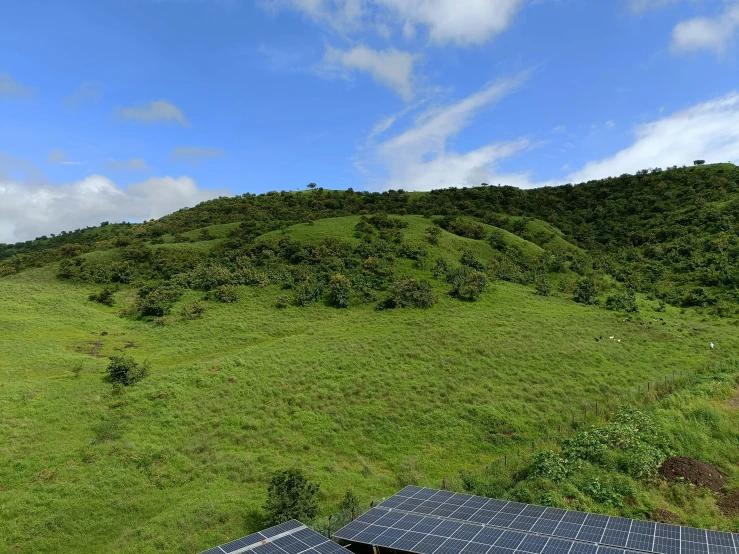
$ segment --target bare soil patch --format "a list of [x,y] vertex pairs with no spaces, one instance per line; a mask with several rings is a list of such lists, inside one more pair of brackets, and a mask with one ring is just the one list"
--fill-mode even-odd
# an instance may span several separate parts
[[93,343],[91,351],[90,350],[89,355],[94,357],[99,358],[101,357],[99,353],[104,343],[100,342],[96,342],[94,343]]
[[727,401],[726,404],[729,407],[734,408],[738,408],[739,410],[739,394],[737,394],[737,395]]
[[697,486],[704,486],[717,493],[721,492],[726,482],[726,477],[719,469],[712,465],[689,457],[674,457],[666,460],[659,469],[659,473],[670,482],[684,480]]
[[683,523],[682,517],[668,510],[661,508],[656,508],[652,515],[652,519],[658,522],[672,524],[679,524]]
[[736,492],[726,496],[717,502],[719,508],[724,515],[730,516],[739,515],[739,492]]

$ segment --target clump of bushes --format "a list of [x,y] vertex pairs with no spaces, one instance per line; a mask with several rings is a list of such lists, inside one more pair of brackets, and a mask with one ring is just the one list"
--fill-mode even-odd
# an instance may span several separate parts
[[377,307],[380,309],[388,309],[412,307],[413,308],[428,308],[436,304],[437,300],[433,293],[429,282],[424,280],[420,280],[407,276],[398,280],[391,285],[388,290],[388,294],[384,301]]
[[599,303],[598,295],[599,289],[595,280],[591,277],[585,277],[577,281],[574,292],[573,298],[575,302],[587,305],[595,305]]
[[169,314],[173,305],[181,298],[183,291],[181,287],[168,283],[161,283],[156,285],[146,286],[140,289],[138,298],[135,307],[135,311],[142,317],[162,317]]
[[110,362],[106,370],[110,381],[115,384],[119,384],[125,386],[130,386],[141,380],[147,376],[150,370],[150,365],[148,361],[140,363],[136,362],[131,356],[112,356],[109,358]]
[[350,280],[343,275],[337,274],[332,277],[329,283],[329,300],[332,305],[339,308],[347,308],[349,305],[351,290]]
[[485,276],[482,272],[467,266],[464,266],[448,271],[446,279],[452,286],[450,294],[455,297],[463,300],[474,301],[478,300],[487,287],[487,280]]
[[441,229],[436,226],[430,226],[425,229],[425,233],[427,241],[432,245],[438,245],[440,241],[441,233]]
[[636,300],[636,296],[632,288],[623,293],[616,293],[608,296],[605,303],[605,307],[610,310],[621,310],[630,313],[637,313],[639,310]]
[[450,232],[459,236],[480,240],[485,238],[487,234],[485,227],[481,224],[461,219],[453,218],[444,218],[439,223],[441,227]]
[[111,287],[106,286],[98,293],[93,293],[87,298],[91,301],[99,303],[110,307],[114,305],[114,296],[115,290]]
[[294,468],[286,470],[279,471],[272,475],[268,488],[267,498],[264,508],[266,525],[276,525],[294,519],[309,523],[314,520],[318,512],[318,496],[320,485],[312,482],[304,475],[300,469]]
[[221,285],[212,290],[209,294],[210,298],[214,299],[220,302],[227,303],[233,303],[238,301],[239,295],[237,287],[233,285]]
[[536,294],[542,296],[549,296],[553,289],[553,284],[545,275],[541,275],[536,278],[535,283]]
[[181,316],[186,319],[191,320],[195,320],[201,318],[205,311],[205,307],[200,301],[196,301],[182,307],[181,312]]

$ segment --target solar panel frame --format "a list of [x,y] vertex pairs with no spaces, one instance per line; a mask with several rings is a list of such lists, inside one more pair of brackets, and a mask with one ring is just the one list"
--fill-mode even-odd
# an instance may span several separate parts
[[[739,554],[739,535],[632,519],[545,507],[409,486],[370,511],[381,511],[423,518],[411,528],[414,532],[455,541],[440,544],[436,538],[415,545],[417,554],[451,554],[451,546],[465,544],[457,553],[474,554],[635,554],[641,552],[660,554]],[[361,542],[355,534],[353,539],[345,537],[357,529],[356,525],[345,532],[343,528],[335,534],[337,538]],[[380,516],[364,514],[360,519],[368,518],[365,523],[376,523]],[[541,552],[531,552],[531,545],[542,548]],[[405,544],[411,542],[401,537],[400,543]],[[408,527],[396,520],[395,526]],[[437,552],[428,552],[433,545]]]
[[290,520],[283,523],[209,549],[200,554],[240,554],[248,552],[250,554],[347,554],[346,550],[331,540],[310,529],[297,520]]

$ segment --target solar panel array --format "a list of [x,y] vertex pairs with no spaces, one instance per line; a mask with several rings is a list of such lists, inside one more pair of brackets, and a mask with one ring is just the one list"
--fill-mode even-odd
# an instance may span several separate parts
[[715,531],[537,506],[411,486],[404,489],[335,533],[335,538],[420,554],[634,554],[644,552],[663,554],[739,554],[739,534]]
[[291,520],[284,523],[210,549],[200,554],[241,554],[247,552],[251,554],[351,554],[334,542],[308,528],[297,520]]

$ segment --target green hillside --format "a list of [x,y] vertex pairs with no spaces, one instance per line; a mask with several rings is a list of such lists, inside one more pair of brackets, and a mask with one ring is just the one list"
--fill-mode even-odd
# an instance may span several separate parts
[[[107,226],[0,248],[0,552],[195,552],[258,529],[270,474],[295,466],[321,485],[321,517],[331,514],[349,488],[365,503],[388,496],[407,483],[470,488],[469,478],[504,458],[557,447],[554,438],[578,432],[596,403],[614,412],[624,393],[733,359],[739,345],[736,285],[739,168],[724,165],[666,170],[579,185],[526,191],[499,186],[407,194],[399,190],[381,194],[321,190],[221,198],[144,224]],[[634,478],[610,496],[575,480],[556,483],[508,473],[475,481],[475,491],[646,518],[658,507],[669,509],[695,524],[736,530],[739,520],[718,510],[716,494],[671,488],[652,474]],[[719,377],[648,405],[675,453],[705,458],[727,474],[728,490],[739,490],[739,443],[735,409],[723,404],[736,389],[734,365]],[[125,355],[151,366],[148,376],[131,386],[114,385],[105,377],[110,357]],[[625,483],[599,466],[587,474]],[[689,422],[681,430],[669,423],[679,418]]]

